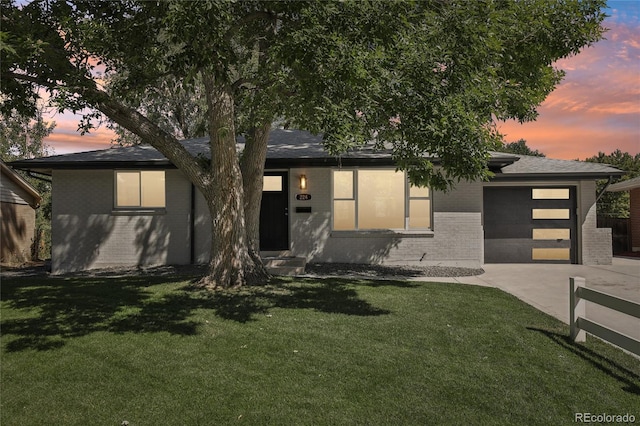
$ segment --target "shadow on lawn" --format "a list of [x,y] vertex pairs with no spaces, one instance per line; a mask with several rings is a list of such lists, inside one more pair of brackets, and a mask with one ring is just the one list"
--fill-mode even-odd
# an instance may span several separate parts
[[544,335],[560,346],[585,360],[599,370],[624,384],[623,390],[633,394],[640,395],[640,377],[635,373],[627,369],[608,358],[582,345],[574,343],[568,335],[537,328],[527,327],[528,330],[538,332]]
[[[380,286],[385,284],[367,281],[303,279],[275,279],[266,287],[247,287],[240,290],[209,292],[190,287],[188,279],[181,284],[175,277],[128,276],[117,278],[24,278],[3,280],[0,297],[7,308],[20,311],[17,319],[14,312],[4,316],[1,326],[6,351],[13,352],[31,349],[38,350],[49,350],[62,347],[67,340],[100,331],[117,333],[134,332],[165,332],[181,335],[196,335],[199,322],[193,319],[194,310],[209,310],[221,318],[243,323],[254,320],[254,315],[267,313],[271,308],[310,309],[328,313],[365,316],[385,315],[391,312],[375,307],[358,296],[357,286],[375,285]],[[386,282],[386,285],[406,286],[403,282]]]

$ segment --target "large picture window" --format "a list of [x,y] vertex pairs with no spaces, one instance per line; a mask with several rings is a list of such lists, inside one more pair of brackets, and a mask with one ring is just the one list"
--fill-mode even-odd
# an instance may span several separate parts
[[333,230],[375,230],[379,229],[410,230],[422,230],[431,229],[431,202],[429,188],[414,187],[408,184],[406,173],[388,169],[356,169],[352,170],[334,170],[332,178],[333,200]]
[[166,206],[165,193],[165,171],[116,171],[115,175],[116,195],[116,208],[163,208]]

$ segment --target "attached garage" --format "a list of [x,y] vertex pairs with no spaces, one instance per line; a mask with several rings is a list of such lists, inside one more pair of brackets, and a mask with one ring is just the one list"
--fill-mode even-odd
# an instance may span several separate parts
[[523,187],[485,187],[483,197],[485,244],[485,263],[577,263],[577,227],[576,204],[576,188],[572,186],[561,187],[525,186]]

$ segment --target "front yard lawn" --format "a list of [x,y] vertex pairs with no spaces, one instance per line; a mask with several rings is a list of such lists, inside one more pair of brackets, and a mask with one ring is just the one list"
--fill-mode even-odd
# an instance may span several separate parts
[[192,289],[188,279],[159,277],[87,278],[3,278],[1,309],[1,425],[119,425],[126,420],[131,425],[211,425],[215,424],[276,425],[557,424],[574,424],[574,413],[631,414],[640,422],[640,361],[594,338],[579,346],[568,343],[568,327],[497,289],[452,284],[332,279],[275,279],[270,287],[212,294]]

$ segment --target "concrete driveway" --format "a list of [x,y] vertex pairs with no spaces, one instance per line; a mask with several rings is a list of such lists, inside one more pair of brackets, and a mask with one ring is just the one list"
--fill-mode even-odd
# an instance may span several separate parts
[[[435,281],[445,281],[495,287],[499,288],[515,296],[532,306],[559,319],[565,323],[569,324],[569,278],[573,276],[585,277],[587,287],[640,303],[640,259],[614,258],[612,265],[598,265],[592,266],[582,265],[528,264],[487,264],[483,266],[485,273],[479,276],[442,279],[431,279]],[[586,317],[639,340],[640,340],[640,319],[636,318],[587,302],[586,307]]]

